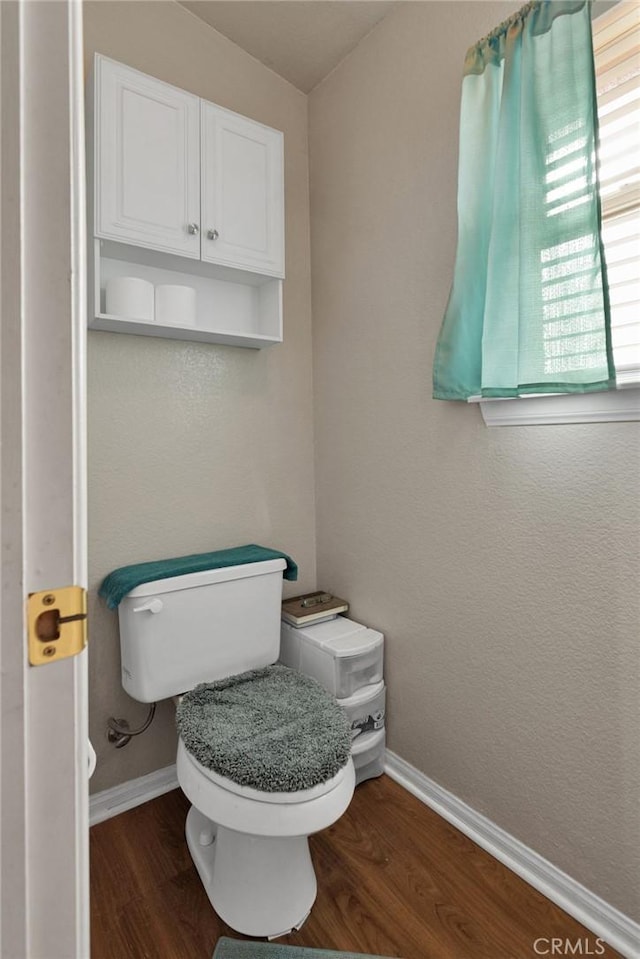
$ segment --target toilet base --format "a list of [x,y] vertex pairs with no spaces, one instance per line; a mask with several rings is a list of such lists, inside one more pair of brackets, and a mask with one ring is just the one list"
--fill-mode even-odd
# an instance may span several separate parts
[[316,897],[317,885],[306,836],[288,837],[261,837],[238,832],[213,823],[192,805],[187,816],[185,831],[189,850],[208,897],[217,914],[234,930],[243,934],[273,939],[300,928],[308,916]]

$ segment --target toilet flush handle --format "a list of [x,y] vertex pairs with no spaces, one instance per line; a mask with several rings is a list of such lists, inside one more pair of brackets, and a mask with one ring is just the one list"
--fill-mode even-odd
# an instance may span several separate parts
[[153,598],[147,603],[139,607],[134,607],[132,612],[136,613],[146,611],[148,611],[155,614],[160,612],[163,608],[163,602],[157,598]]

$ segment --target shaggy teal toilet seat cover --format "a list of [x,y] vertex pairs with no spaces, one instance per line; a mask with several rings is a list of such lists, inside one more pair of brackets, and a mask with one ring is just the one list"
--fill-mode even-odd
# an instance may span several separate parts
[[238,784],[267,792],[294,792],[311,788],[332,778],[348,762],[351,746],[350,730],[346,714],[331,695],[315,680],[282,665],[273,665],[209,683],[201,684],[183,696],[177,710],[178,731],[187,750],[204,766]]

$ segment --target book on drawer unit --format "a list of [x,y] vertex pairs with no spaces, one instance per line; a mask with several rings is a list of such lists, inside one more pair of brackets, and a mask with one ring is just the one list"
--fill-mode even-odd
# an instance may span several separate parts
[[282,604],[282,619],[286,622],[295,627],[326,621],[334,618],[339,614],[348,610],[348,602],[323,591],[316,591],[285,600]]

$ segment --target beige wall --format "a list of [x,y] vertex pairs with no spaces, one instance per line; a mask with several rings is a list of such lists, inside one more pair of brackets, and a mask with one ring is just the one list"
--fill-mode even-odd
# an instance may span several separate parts
[[300,565],[301,579],[288,590],[315,586],[315,554],[309,252],[309,219],[306,97],[175,3],[98,2],[84,4],[86,71],[95,50],[285,132],[286,264],[284,344],[263,351],[96,332],[89,332],[89,485],[91,625],[90,682],[90,733],[99,758],[91,789],[101,790],[175,761],[174,706],[162,702],[151,730],[119,751],[108,744],[104,733],[109,715],[124,716],[137,725],[147,710],[126,696],[120,687],[117,618],[94,597],[103,575],[119,565],[249,542],[277,546],[291,553]]
[[385,19],[310,97],[311,212],[319,583],[351,599],[353,617],[385,630],[390,748],[621,909],[640,919],[638,892],[640,837],[638,526],[639,433],[635,424],[486,429],[478,408],[430,400],[431,360],[452,277],[456,230],[455,199],[460,78],[465,48],[515,9],[512,3],[408,3]]

